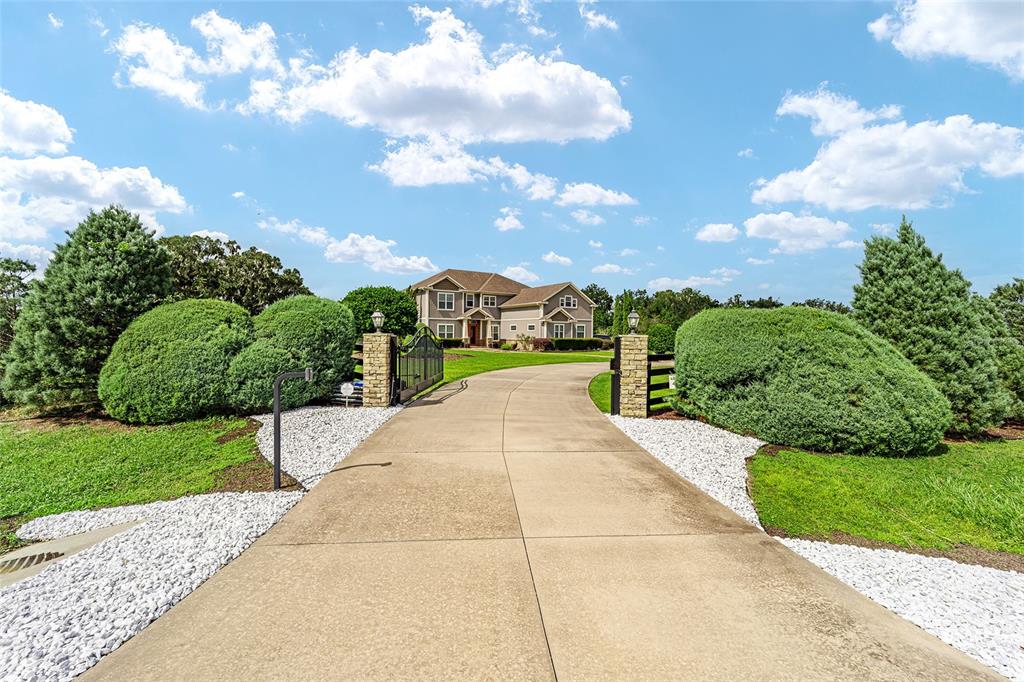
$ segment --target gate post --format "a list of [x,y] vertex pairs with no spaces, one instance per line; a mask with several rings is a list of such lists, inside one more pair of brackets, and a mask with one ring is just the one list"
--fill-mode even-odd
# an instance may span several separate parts
[[628,334],[618,338],[621,344],[619,356],[619,413],[623,416],[644,418],[648,417],[648,370],[649,366],[648,355],[648,335]]
[[389,407],[392,403],[393,349],[395,342],[394,335],[387,333],[368,333],[363,335],[363,405],[367,407]]
[[613,358],[611,362],[612,377],[611,380],[611,393],[610,414],[615,415],[620,414],[620,402],[621,380],[620,372],[621,366],[621,337],[615,336],[613,342]]

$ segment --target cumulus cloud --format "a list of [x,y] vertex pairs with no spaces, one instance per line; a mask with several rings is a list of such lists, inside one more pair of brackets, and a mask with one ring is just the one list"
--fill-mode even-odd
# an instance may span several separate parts
[[750,257],[746,259],[747,264],[758,266],[773,264],[775,259],[762,259],[754,257]]
[[721,286],[732,281],[741,271],[725,267],[713,269],[710,275],[704,276],[692,276],[685,278],[659,277],[648,282],[647,288],[652,291],[671,290],[679,290],[687,288],[696,288],[704,286]]
[[0,151],[12,152],[19,155],[26,155],[38,153],[63,154],[67,152],[68,145],[72,143],[73,131],[67,124],[63,116],[52,107],[32,101],[16,99],[5,90],[0,89]]
[[528,270],[524,264],[506,267],[501,273],[504,276],[519,282],[529,283],[538,281],[540,279],[538,275]]
[[588,240],[588,246],[589,246],[594,249],[599,249],[603,247],[604,246],[602,242],[593,240]]
[[624,267],[618,264],[612,263],[603,263],[605,264],[598,265],[592,268],[591,272],[595,274],[633,274],[636,272],[629,268]]
[[741,158],[754,158],[754,152],[752,148],[745,148],[737,151],[737,156]]
[[848,249],[859,248],[863,246],[863,243],[858,241],[852,240],[843,240],[834,245],[837,248],[844,249]]
[[53,28],[58,29],[62,28],[63,24],[63,20],[59,17],[55,15],[51,12],[52,13],[48,13],[47,17],[50,24]]
[[649,216],[645,215],[635,216],[632,220],[633,224],[639,226],[645,226],[651,223],[653,219]]
[[350,233],[343,239],[337,239],[330,235],[327,229],[319,226],[309,226],[297,219],[284,221],[272,216],[257,223],[260,228],[294,236],[302,241],[324,248],[324,256],[328,261],[342,263],[359,263],[376,272],[384,272],[392,274],[410,274],[436,271],[438,269],[426,256],[396,256],[391,249],[398,244],[393,240],[379,238],[371,234],[363,235],[356,233]]
[[40,278],[46,266],[53,255],[51,251],[41,246],[30,244],[17,244],[4,241],[0,241],[0,258],[9,258],[23,260],[28,262],[36,266],[36,271],[33,275],[33,278]]
[[570,266],[574,263],[571,258],[559,255],[553,251],[550,251],[542,256],[542,260],[547,263],[565,266]]
[[231,196],[236,199],[242,199],[246,197],[246,193],[243,191],[239,190],[232,193]]
[[808,93],[787,93],[776,110],[776,115],[799,115],[812,119],[811,132],[818,136],[833,136],[844,131],[861,127],[870,122],[880,120],[890,120],[899,118],[901,110],[897,105],[886,105],[874,110],[867,110],[861,107],[858,102],[846,96],[829,91],[826,83],[822,83],[816,91]]
[[895,230],[895,226],[890,223],[872,223],[870,225],[871,229],[881,234],[886,235],[892,234]]
[[700,241],[711,242],[729,242],[733,241],[740,235],[740,231],[731,223],[725,224],[706,224],[696,233],[695,238]]
[[500,209],[502,216],[494,220],[494,225],[501,232],[524,229],[524,224],[517,218],[521,214],[521,210],[510,207],[504,207]]
[[761,213],[744,221],[747,237],[770,239],[777,242],[777,246],[772,249],[772,253],[783,253],[790,254],[807,252],[823,248],[843,240],[851,229],[847,223],[810,215],[796,215],[787,211],[773,214]]
[[565,185],[556,202],[560,206],[578,205],[587,206],[609,206],[632,205],[637,203],[636,199],[625,193],[605,188],[593,183],[585,182],[581,183],[570,183]]
[[230,239],[229,235],[221,231],[202,230],[198,230],[190,233],[193,236],[205,237],[208,238],[226,242],[231,240]]
[[619,257],[627,257],[634,256],[639,254],[639,250],[632,248],[623,248],[619,253]]
[[1003,177],[1024,173],[1024,129],[992,123],[976,123],[969,115],[953,115],[942,121],[925,121],[914,124],[901,121],[871,125],[854,125],[849,119],[829,118],[815,120],[829,130],[851,126],[837,132],[818,151],[814,160],[804,168],[785,172],[769,180],[760,179],[751,198],[756,204],[770,204],[797,201],[825,206],[831,210],[862,210],[874,207],[917,209],[950,205],[955,195],[969,190],[964,178],[966,171],[975,170],[991,177]]
[[586,209],[578,209],[571,212],[571,215],[578,223],[593,226],[602,224],[606,221],[603,217]]
[[591,30],[606,29],[615,31],[619,29],[618,23],[613,19],[604,14],[598,12],[591,7],[596,4],[596,0],[581,0],[578,4],[578,10],[581,17],[584,21],[586,28]]
[[1018,2],[981,2],[969,0],[952,0],[944,2],[924,2],[911,0],[898,2],[893,13],[887,13],[868,24],[868,29],[878,41],[890,41],[895,48],[905,56],[912,59],[926,59],[938,56],[959,57],[1000,70],[1015,80],[1024,79],[1024,14]]

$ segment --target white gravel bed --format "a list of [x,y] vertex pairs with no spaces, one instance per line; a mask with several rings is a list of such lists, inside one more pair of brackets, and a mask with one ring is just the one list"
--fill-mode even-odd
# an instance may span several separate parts
[[[887,549],[876,549],[804,540],[775,538],[783,544],[853,588],[1014,681],[1024,682],[1024,574],[965,564],[942,558],[929,557]],[[745,460],[764,443],[695,421],[639,419],[610,416],[612,422],[639,445],[720,502],[760,527],[754,506],[747,493]]]
[[610,420],[629,437],[665,464],[718,501],[727,506],[748,521],[760,527],[759,519],[746,491],[746,472],[745,459],[753,455],[765,443],[757,439],[736,434],[698,421],[630,418],[610,415]]
[[[282,469],[308,489],[312,487],[355,447],[402,409],[402,407],[374,408],[304,407],[281,414],[282,429],[281,451]],[[261,452],[268,461],[273,462],[273,414],[267,414],[254,417],[263,424],[256,435]]]
[[0,590],[0,680],[68,680],[90,668],[101,656],[115,649],[195,589],[272,526],[302,495],[298,492],[271,493],[217,493],[119,509],[79,512],[38,519],[27,525],[24,535],[35,538],[58,537],[136,519],[147,519],[143,523],[47,567],[39,573]]

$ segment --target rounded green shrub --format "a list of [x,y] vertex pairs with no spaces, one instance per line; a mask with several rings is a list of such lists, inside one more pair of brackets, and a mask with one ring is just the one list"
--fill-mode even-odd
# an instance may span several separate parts
[[750,433],[769,442],[820,451],[878,455],[920,454],[933,450],[952,421],[950,404],[933,383],[890,343],[868,331],[846,316],[806,307],[770,309],[715,309],[702,312],[682,325],[676,335],[676,365],[677,409],[737,432]]
[[238,412],[247,413],[271,410],[273,403],[273,383],[277,374],[286,371],[300,371],[307,367],[313,368],[313,381],[290,380],[282,384],[282,408],[297,407],[328,394],[332,386],[350,377],[355,363],[351,357],[355,340],[353,315],[347,306],[339,302],[313,296],[294,296],[272,304],[254,318],[256,340],[234,359],[228,372],[228,379],[232,385],[232,405]]
[[112,417],[124,422],[153,424],[192,419],[226,411],[229,406],[232,387],[227,378],[229,366],[236,355],[254,340],[253,322],[246,310],[235,304],[211,299],[189,299],[159,306],[136,318],[119,337],[100,373],[99,396],[106,410]]
[[648,346],[650,353],[660,354],[669,353],[673,351],[675,331],[670,325],[662,323],[658,323],[651,325],[648,329],[647,334],[649,338]]

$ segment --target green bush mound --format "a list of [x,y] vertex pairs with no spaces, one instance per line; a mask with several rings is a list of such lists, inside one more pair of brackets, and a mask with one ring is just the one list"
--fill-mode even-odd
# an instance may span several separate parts
[[650,326],[647,332],[649,340],[648,347],[650,353],[658,354],[673,353],[675,331],[670,325],[662,323],[657,323]]
[[602,348],[602,340],[597,338],[556,338],[551,340],[553,349],[559,351],[579,351],[598,350]]
[[150,424],[186,420],[224,412],[229,408],[232,387],[227,378],[229,366],[236,355],[254,340],[253,322],[246,310],[236,304],[210,299],[189,299],[156,307],[135,319],[119,337],[100,373],[99,396],[107,413],[122,422]]
[[273,383],[278,372],[299,371],[311,366],[314,373],[312,383],[294,380],[283,383],[281,395],[282,409],[296,407],[327,395],[332,386],[351,377],[354,366],[352,355],[355,339],[353,315],[347,306],[339,302],[314,296],[301,295],[288,298],[272,304],[254,318],[256,340],[239,353],[231,363],[227,378],[232,386],[232,408],[241,413],[251,413],[271,410],[273,403]]
[[751,433],[769,442],[818,451],[879,455],[922,454],[935,448],[952,419],[949,403],[932,382],[888,342],[869,332],[844,315],[804,307],[769,309],[715,309],[702,312],[682,325],[676,335],[676,386],[680,394],[675,404],[679,410],[741,433]]

